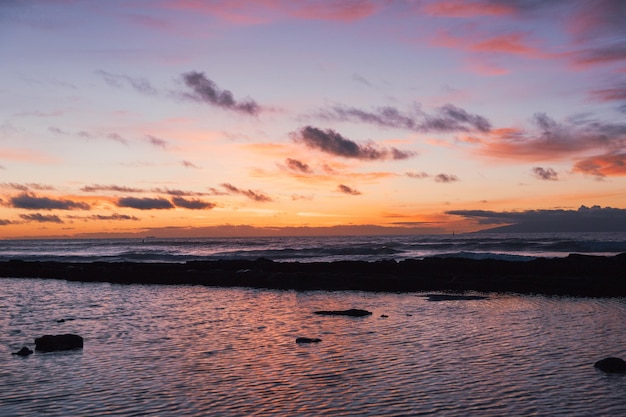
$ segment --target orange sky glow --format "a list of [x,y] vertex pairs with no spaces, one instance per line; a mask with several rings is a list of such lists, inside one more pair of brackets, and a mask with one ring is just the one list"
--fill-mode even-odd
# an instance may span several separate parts
[[256,1],[178,0],[103,2],[92,0],[26,0],[0,2],[0,238],[143,236],[192,236],[463,233],[506,224],[512,213],[581,212],[592,206],[599,213],[621,214],[626,205],[626,3],[614,0],[529,2],[506,0],[389,0],[270,0]]

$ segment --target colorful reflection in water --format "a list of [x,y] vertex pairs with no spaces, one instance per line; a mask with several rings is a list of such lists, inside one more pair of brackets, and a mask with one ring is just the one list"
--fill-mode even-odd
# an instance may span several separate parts
[[[626,301],[493,295],[484,300],[430,302],[421,294],[385,294],[276,291],[195,287],[117,285],[41,280],[0,279],[0,415],[260,415],[568,415],[623,415],[626,411],[626,377],[604,375],[592,367],[593,362],[605,356],[626,356],[623,334]],[[10,355],[25,344],[31,346],[35,337],[45,334],[75,332],[85,337],[84,351],[40,354],[22,358]],[[374,315],[362,318],[317,316],[311,312],[321,309],[345,309],[354,307],[371,310]],[[321,343],[298,345],[294,339],[300,336],[322,338]]]

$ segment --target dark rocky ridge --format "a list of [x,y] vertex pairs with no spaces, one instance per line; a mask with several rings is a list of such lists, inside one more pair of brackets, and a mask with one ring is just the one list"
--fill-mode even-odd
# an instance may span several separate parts
[[525,262],[498,260],[476,260],[461,258],[431,258],[399,261],[387,260],[373,262],[357,261],[319,262],[315,263],[275,262],[265,259],[241,260],[192,261],[184,263],[109,263],[105,262],[81,263],[22,261],[0,261],[0,276],[16,278],[50,278],[80,281],[150,284],[185,284],[230,287],[245,287],[305,290],[355,290],[389,292],[436,291],[464,292],[469,291],[605,297],[626,296],[626,253],[611,257],[574,255],[563,258],[542,258]]

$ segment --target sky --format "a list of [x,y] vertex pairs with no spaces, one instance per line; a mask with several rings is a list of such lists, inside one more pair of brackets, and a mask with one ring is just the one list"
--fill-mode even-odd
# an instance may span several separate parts
[[514,224],[557,220],[576,225],[594,217],[599,230],[624,227],[626,216],[626,2],[622,0],[257,0],[0,0],[0,238],[56,236],[209,236],[222,234],[411,233],[461,233]]

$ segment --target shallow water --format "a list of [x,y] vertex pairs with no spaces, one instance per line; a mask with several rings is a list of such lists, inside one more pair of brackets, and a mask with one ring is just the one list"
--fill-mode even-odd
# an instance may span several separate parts
[[[356,292],[306,292],[208,288],[195,286],[144,286],[29,279],[0,279],[0,416],[135,415],[219,415],[223,416],[274,415],[442,415],[453,416],[550,415],[555,416],[624,415],[626,411],[626,377],[603,374],[592,367],[595,361],[607,356],[626,356],[624,333],[626,299],[551,298],[492,294],[487,300],[431,302],[422,294],[376,294]],[[86,338],[83,351],[35,354],[24,358],[10,355],[26,344],[32,348],[35,336],[74,332]],[[319,309],[342,309],[367,308],[374,315],[362,318],[316,316],[312,312]],[[297,345],[294,339],[301,336],[322,338],[319,344]]]

